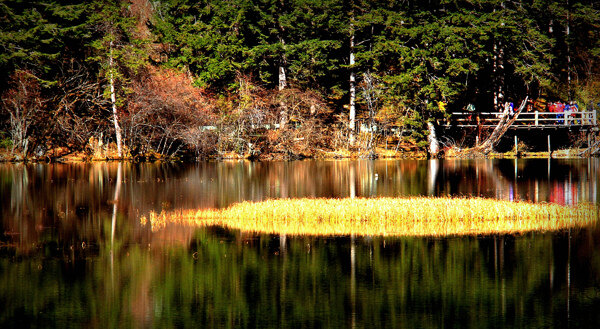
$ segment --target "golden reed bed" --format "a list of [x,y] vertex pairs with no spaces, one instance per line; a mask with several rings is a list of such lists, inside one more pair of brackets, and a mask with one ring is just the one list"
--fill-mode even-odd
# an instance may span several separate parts
[[304,199],[277,199],[258,202],[242,202],[223,209],[190,210],[154,213],[140,219],[143,224],[149,222],[155,231],[171,223],[200,226],[210,226],[215,225],[250,232],[297,235],[336,235],[433,236],[487,234],[504,233],[520,233],[532,231],[552,231],[593,225],[598,221],[599,209],[597,205],[586,203],[571,207],[545,203],[516,202],[478,198],[445,198],[412,197],[408,198]]

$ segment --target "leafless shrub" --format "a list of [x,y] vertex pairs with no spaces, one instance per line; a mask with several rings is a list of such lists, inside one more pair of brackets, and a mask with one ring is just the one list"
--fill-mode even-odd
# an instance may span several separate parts
[[164,69],[160,70],[151,69],[146,73],[131,83],[132,91],[126,113],[122,116],[126,139],[133,156],[137,155],[156,152],[164,156],[170,156],[178,154],[182,150],[193,153],[197,156],[203,156],[215,151],[215,146],[207,141],[215,139],[210,129],[215,127],[216,119],[210,97],[206,96],[201,89],[192,86],[189,80],[184,74],[171,70]]
[[62,64],[60,78],[58,82],[55,96],[53,100],[53,110],[52,134],[56,143],[60,146],[67,146],[72,150],[82,149],[91,146],[87,143],[92,139],[102,144],[103,136],[109,136],[110,123],[107,119],[109,114],[106,109],[108,108],[108,101],[103,95],[103,87],[86,66],[74,61],[69,61]]
[[309,91],[305,91],[293,88],[287,88],[276,93],[271,101],[272,108],[277,108],[284,104],[286,108],[285,115],[286,124],[281,126],[276,130],[272,130],[267,133],[266,148],[269,152],[283,153],[287,157],[301,157],[314,155],[316,150],[324,147],[327,134],[324,127],[322,117],[327,112],[327,108],[321,96],[315,92]]
[[34,148],[35,144],[39,145],[42,141],[43,135],[42,131],[45,131],[47,121],[45,109],[45,105],[46,101],[42,98],[40,90],[40,85],[37,78],[31,72],[27,71],[17,70],[10,77],[10,84],[11,88],[4,93],[1,98],[2,111],[8,114],[9,120],[9,132],[12,139],[12,153],[19,153],[25,156]]
[[272,127],[274,119],[270,107],[267,96],[267,91],[252,82],[251,78],[240,74],[238,77],[238,85],[237,92],[219,103],[218,143],[218,152],[221,155],[235,153],[241,156],[254,156],[260,152],[256,144],[257,142],[255,136],[265,129]]

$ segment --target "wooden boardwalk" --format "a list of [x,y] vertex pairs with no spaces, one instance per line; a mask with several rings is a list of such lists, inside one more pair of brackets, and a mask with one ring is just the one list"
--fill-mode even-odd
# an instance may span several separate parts
[[[571,128],[588,129],[598,127],[596,113],[595,111],[591,112],[522,112],[515,121],[508,129],[550,129]],[[442,125],[446,127],[495,127],[500,120],[503,114],[502,112],[453,112],[450,119]]]

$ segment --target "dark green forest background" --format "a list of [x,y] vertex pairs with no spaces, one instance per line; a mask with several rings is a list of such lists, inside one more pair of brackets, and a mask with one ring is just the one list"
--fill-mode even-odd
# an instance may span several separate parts
[[[592,0],[528,1],[468,0],[394,1],[311,0],[151,1],[147,0],[61,1],[0,1],[0,68],[1,76],[0,149],[17,158],[59,156],[74,152],[117,157],[162,156],[222,157],[229,155],[299,157],[344,150],[357,151],[392,141],[394,145],[427,146],[425,123],[443,119],[448,112],[461,111],[471,104],[479,111],[495,111],[506,101],[518,103],[528,95],[541,112],[549,101],[578,101],[580,109],[595,110],[600,99],[600,3]],[[378,127],[374,134],[359,133],[361,125]]]

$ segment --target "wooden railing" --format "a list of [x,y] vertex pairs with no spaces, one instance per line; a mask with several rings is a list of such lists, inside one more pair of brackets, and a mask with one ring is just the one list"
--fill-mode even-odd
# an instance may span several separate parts
[[[511,128],[531,129],[532,128],[548,128],[571,127],[584,127],[597,126],[597,115],[595,111],[585,112],[522,112],[511,126]],[[467,127],[491,127],[496,126],[504,113],[498,112],[453,112],[450,119],[445,124],[446,126]]]

